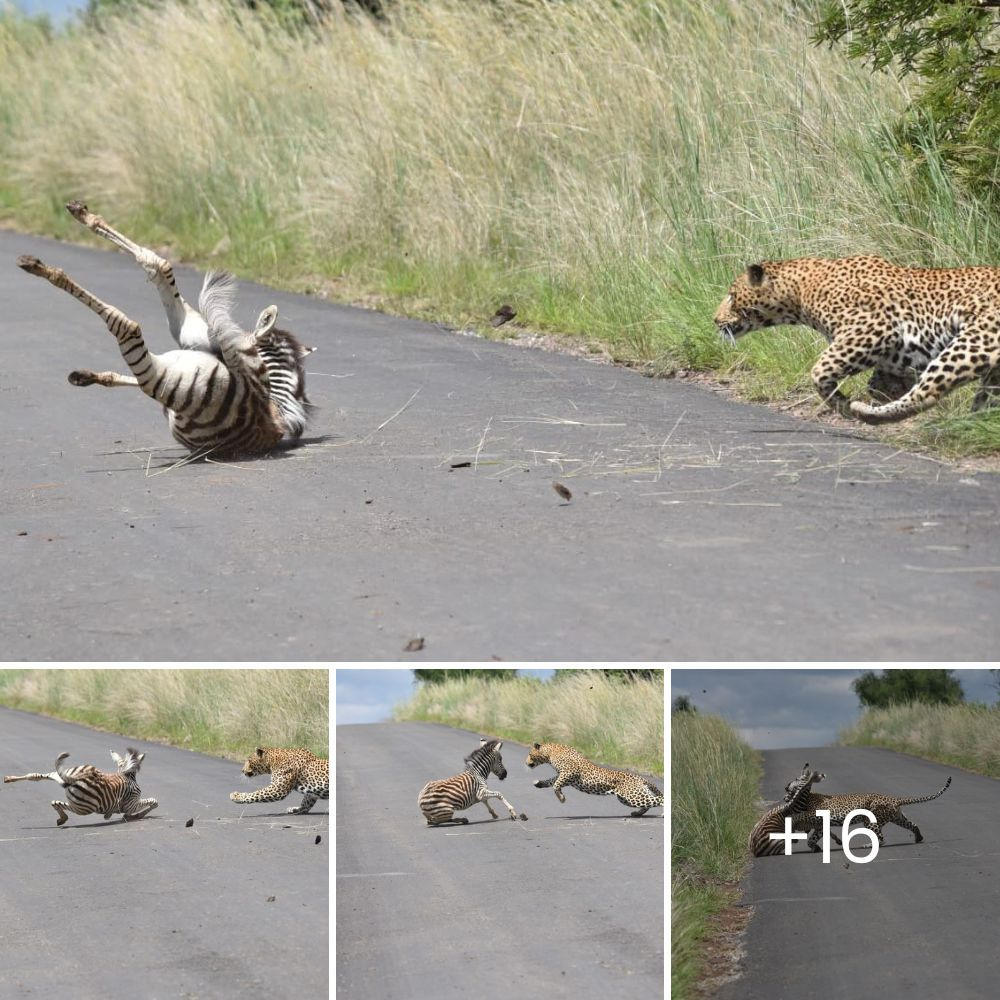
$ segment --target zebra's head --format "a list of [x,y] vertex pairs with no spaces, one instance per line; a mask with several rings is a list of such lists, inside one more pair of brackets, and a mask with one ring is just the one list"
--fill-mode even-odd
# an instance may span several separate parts
[[785,791],[784,803],[790,803],[803,793],[808,794],[812,784],[820,782],[825,778],[825,774],[811,769],[807,761],[800,776],[786,784]]
[[142,761],[145,755],[133,748],[127,748],[123,756],[112,750],[109,751],[117,767],[119,773],[124,774],[130,774],[134,775],[138,773]]
[[480,748],[476,750],[465,759],[465,764],[478,772],[485,778],[488,774],[492,773],[500,780],[505,780],[507,772],[503,764],[500,752],[502,741],[481,739]]

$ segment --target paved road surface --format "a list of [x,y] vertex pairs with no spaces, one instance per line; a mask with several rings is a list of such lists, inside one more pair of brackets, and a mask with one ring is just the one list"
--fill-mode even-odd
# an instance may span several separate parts
[[425,781],[457,774],[482,735],[430,724],[401,723],[337,726],[337,995],[340,1000],[465,1000],[509,1000],[513,997],[650,1000],[664,995],[663,822],[660,808],[634,820],[613,796],[588,796],[569,788],[562,806],[550,789],[534,789],[532,782],[553,773],[549,767],[527,770],[524,745],[505,742],[501,751],[508,775],[503,783],[492,776],[488,786],[501,792],[528,821],[510,822],[502,802],[493,821],[482,804],[464,812],[469,825],[428,828],[417,806],[417,795]]
[[[985,1000],[996,996],[1000,970],[996,931],[1000,909],[1000,867],[995,825],[1000,814],[1000,781],[876,748],[823,748],[765,751],[764,798],[778,800],[788,779],[799,773],[805,760],[828,776],[817,792],[879,791],[907,797],[934,793],[951,774],[952,784],[939,799],[903,808],[906,816],[919,827],[925,840],[917,846],[910,832],[898,826],[885,827],[885,844],[873,863],[845,865],[844,854],[833,844],[830,865],[801,845],[793,856],[756,859],[744,884],[743,904],[755,907],[745,939],[744,976],[718,993],[718,1000],[856,1000],[857,996],[932,1000]],[[859,836],[852,845],[855,854],[868,854]]]
[[0,784],[0,924],[3,928],[3,961],[0,965],[0,996],[6,998],[69,997],[77,1000],[268,1000],[277,997],[328,1000],[328,918],[329,812],[322,802],[309,815],[287,816],[283,810],[292,803],[238,806],[227,795],[244,787],[238,763],[144,742],[12,710],[0,709],[0,770],[4,775],[51,771],[58,752],[69,751],[69,764],[93,763],[107,771],[115,768],[107,750],[135,746],[146,753],[139,778],[143,794],[159,799],[159,807],[142,820],[126,823],[122,817],[75,816],[58,829],[50,800],[62,797],[54,782]]
[[[75,300],[13,266],[19,252],[35,253],[140,320],[154,349],[172,346],[156,295],[130,257],[0,232],[0,415],[4,444],[0,458],[0,642],[10,659],[399,659],[412,638],[426,640],[417,660],[526,660],[986,659],[1000,640],[1000,475],[967,474],[756,406],[736,404],[695,385],[650,379],[613,367],[448,333],[420,324],[245,285],[238,312],[247,322],[274,300],[284,323],[320,349],[309,362],[310,390],[319,408],[306,448],[238,467],[210,464],[161,471],[179,456],[156,404],[134,391],[71,388],[65,374],[75,367],[121,367],[111,334]],[[199,278],[181,269],[180,286],[195,299]],[[556,479],[575,494],[566,506],[553,490]]]

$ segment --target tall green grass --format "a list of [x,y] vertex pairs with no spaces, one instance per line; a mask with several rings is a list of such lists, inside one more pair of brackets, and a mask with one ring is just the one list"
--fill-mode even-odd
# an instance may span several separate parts
[[758,817],[755,811],[761,768],[758,757],[722,718],[684,712],[672,714],[671,730],[672,910],[672,997],[682,1000],[691,995],[700,972],[702,943],[709,930],[709,920],[731,901],[723,884],[737,881],[746,863],[746,837]]
[[329,757],[328,670],[41,669],[0,670],[0,704],[76,722],[139,739],[154,741],[235,759],[245,759],[256,746],[305,747],[320,756]]
[[478,677],[451,679],[439,684],[422,684],[406,703],[394,707],[394,719],[438,722],[475,730],[485,735],[516,740],[523,743],[550,741],[567,743],[591,759],[608,765],[632,767],[662,776],[663,772],[663,734],[664,690],[662,680],[623,682],[608,678],[598,669],[543,683],[535,678],[521,677],[506,681]]
[[951,706],[913,703],[884,709],[867,709],[854,726],[840,733],[839,742],[849,745],[882,747],[946,763],[951,763],[988,776],[1000,778],[1000,707],[977,704],[962,704]]
[[[79,28],[51,39],[12,15],[0,19],[0,218],[58,236],[87,239],[61,206],[77,197],[143,241],[277,283],[482,328],[500,301],[512,302],[525,325],[602,342],[616,358],[727,372],[754,399],[812,392],[806,375],[820,342],[804,330],[762,331],[727,350],[715,334],[710,317],[736,270],[758,258],[878,252],[904,263],[985,263],[1000,260],[996,225],[982,206],[955,188],[926,136],[926,170],[914,175],[886,136],[908,94],[890,75],[874,77],[836,50],[810,46],[809,4],[724,0],[575,0],[568,4],[539,0],[398,0],[387,23],[337,14],[321,33],[289,34],[265,16],[215,3],[168,2],[107,22],[101,32]],[[967,431],[955,424],[944,431],[960,443]]]

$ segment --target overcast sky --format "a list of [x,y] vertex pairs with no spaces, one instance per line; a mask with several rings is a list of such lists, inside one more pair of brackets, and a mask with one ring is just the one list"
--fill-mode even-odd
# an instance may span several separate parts
[[[408,700],[414,689],[412,669],[374,668],[362,669],[336,669],[336,725],[347,724],[390,721],[393,705]],[[553,669],[529,669],[517,671],[519,676],[528,675],[545,679],[553,674]]]
[[[861,713],[859,701],[849,685],[865,670],[852,668],[838,669],[694,669],[672,668],[671,673],[671,700],[681,694],[687,695],[699,711],[723,716],[736,728],[744,740],[757,749],[826,746],[836,741],[838,731],[853,724]],[[987,668],[954,670],[968,701],[997,702],[997,694]]]

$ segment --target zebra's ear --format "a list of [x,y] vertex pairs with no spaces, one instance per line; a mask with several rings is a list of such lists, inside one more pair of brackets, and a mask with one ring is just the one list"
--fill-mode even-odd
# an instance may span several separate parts
[[120,767],[124,763],[124,759],[116,752],[113,750],[108,750],[115,764]]
[[266,335],[275,324],[277,317],[277,306],[271,305],[262,311],[259,316],[254,331],[254,337],[258,338]]
[[495,751],[499,751],[501,749],[502,745],[502,741],[497,741],[494,748]]

